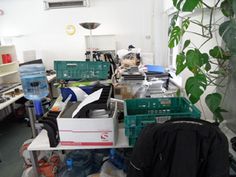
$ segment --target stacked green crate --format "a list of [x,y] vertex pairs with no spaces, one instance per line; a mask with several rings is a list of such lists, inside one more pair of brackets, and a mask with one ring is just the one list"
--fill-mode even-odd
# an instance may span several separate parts
[[98,62],[82,61],[54,61],[54,68],[56,72],[57,76],[57,79],[62,80],[81,80],[85,81],[98,80],[104,80],[108,79],[110,68],[110,63],[108,62],[96,61]]
[[135,99],[125,100],[125,135],[128,136],[130,145],[134,145],[136,140],[138,137],[142,129],[148,124],[160,122],[160,123],[165,121],[169,119],[178,118],[193,118],[200,119],[201,115],[201,112],[185,98],[181,97],[173,97],[169,98],[155,98]]

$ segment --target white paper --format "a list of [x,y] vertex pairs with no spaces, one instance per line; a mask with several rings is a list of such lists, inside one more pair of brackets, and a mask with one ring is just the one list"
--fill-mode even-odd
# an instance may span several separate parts
[[79,101],[82,101],[89,95],[80,88],[78,87],[70,87],[70,88],[75,94],[78,102]]
[[100,97],[103,90],[104,89],[99,89],[99,90],[87,96],[83,101],[84,102],[81,102],[74,112],[73,111],[72,117],[73,119],[75,115],[76,116],[81,109],[88,104],[89,104],[98,100],[99,100]]

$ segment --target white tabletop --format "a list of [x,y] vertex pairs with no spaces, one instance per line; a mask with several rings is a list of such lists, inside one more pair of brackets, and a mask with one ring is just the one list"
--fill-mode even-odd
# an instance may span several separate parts
[[[10,100],[7,101],[3,103],[0,103],[0,110],[1,110],[10,105],[24,96],[23,92],[22,94],[17,95],[14,97],[10,97]],[[56,77],[56,74],[52,74],[54,75],[47,76],[47,79],[49,83],[53,81]],[[3,95],[6,93],[13,91],[14,91],[14,89],[18,88],[22,90],[22,86],[20,85],[21,86],[17,86],[4,92]]]
[[[22,93],[13,97],[10,97],[10,99],[3,103],[0,103],[0,110],[1,110],[10,105],[24,96],[24,94]],[[22,86],[20,85],[21,86],[17,86],[11,89],[4,92],[3,95],[6,93],[13,91],[17,88],[22,89]]]
[[35,138],[28,148],[29,151],[35,151],[52,150],[67,150],[84,149],[97,149],[114,148],[128,148],[132,146],[129,146],[128,139],[125,135],[124,132],[125,132],[123,128],[120,128],[118,134],[118,138],[117,142],[115,146],[63,146],[59,144],[58,146],[54,148],[50,147],[49,142],[49,140],[47,136],[47,132],[46,130],[42,130],[39,135]]

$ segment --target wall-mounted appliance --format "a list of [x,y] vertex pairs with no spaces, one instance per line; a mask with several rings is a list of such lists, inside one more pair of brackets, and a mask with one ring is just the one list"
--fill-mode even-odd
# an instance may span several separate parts
[[89,5],[89,0],[46,0],[44,1],[45,9],[45,10],[56,9],[69,8],[84,7],[88,7]]

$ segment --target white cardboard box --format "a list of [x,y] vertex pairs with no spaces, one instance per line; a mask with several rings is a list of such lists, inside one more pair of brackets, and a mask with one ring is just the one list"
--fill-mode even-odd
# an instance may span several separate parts
[[117,110],[117,103],[115,103],[114,106],[113,116],[110,118],[64,118],[58,117],[57,120],[59,131],[60,141],[61,145],[66,146],[114,146],[116,143],[118,131]]

